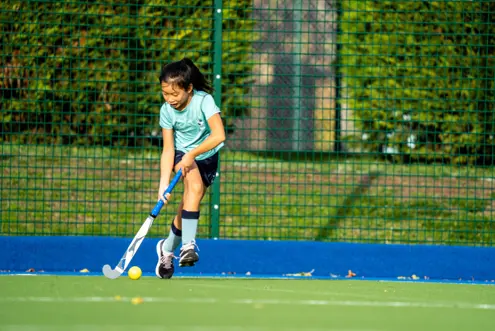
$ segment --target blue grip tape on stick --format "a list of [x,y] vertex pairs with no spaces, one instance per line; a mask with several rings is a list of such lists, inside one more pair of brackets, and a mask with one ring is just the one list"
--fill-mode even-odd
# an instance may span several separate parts
[[[174,188],[180,179],[182,175],[182,169],[179,169],[179,170],[176,174],[171,182],[165,191],[164,194],[165,199],[167,199],[165,195],[171,193]],[[159,200],[153,209],[150,215],[156,218],[164,204],[163,200]]]

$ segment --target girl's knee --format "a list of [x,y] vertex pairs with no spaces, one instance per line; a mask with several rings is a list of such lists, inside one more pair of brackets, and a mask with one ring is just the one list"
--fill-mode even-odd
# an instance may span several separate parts
[[185,181],[185,190],[186,188],[188,194],[192,194],[197,195],[199,196],[203,194],[204,189],[204,185],[200,176],[199,180],[195,179]]

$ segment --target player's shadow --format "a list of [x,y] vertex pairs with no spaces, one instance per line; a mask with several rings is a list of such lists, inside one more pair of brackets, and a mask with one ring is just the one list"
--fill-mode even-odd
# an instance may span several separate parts
[[324,227],[321,227],[315,239],[317,241],[322,241],[328,238],[333,237],[334,231],[338,229],[340,223],[345,220],[346,216],[352,208],[354,204],[358,201],[367,193],[373,182],[377,178],[382,174],[378,171],[373,171],[368,174],[361,177],[360,181],[358,183],[353,189],[351,193],[345,195],[344,199],[341,205],[339,205],[337,210],[334,215],[329,216],[327,223]]

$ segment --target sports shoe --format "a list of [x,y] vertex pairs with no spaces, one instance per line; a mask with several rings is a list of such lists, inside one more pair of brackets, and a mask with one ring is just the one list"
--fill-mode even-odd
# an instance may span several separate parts
[[183,245],[180,250],[180,255],[179,266],[182,267],[187,267],[194,266],[197,261],[199,261],[199,256],[197,252],[195,251],[195,247],[197,248],[195,241],[191,241],[190,243],[184,244]]
[[158,257],[158,261],[156,266],[155,271],[157,277],[163,279],[169,279],[173,276],[174,272],[174,266],[173,261],[174,257],[173,253],[163,252],[162,248],[165,241],[165,239],[161,239],[156,246],[156,250]]

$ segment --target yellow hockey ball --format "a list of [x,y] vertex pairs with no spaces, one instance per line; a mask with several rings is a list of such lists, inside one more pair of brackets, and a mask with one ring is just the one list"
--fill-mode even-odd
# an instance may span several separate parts
[[134,266],[129,269],[128,274],[129,278],[133,280],[137,280],[141,277],[142,273],[141,269],[139,267],[135,266]]
[[141,304],[144,303],[144,299],[140,297],[135,297],[131,299],[131,303],[135,305]]

